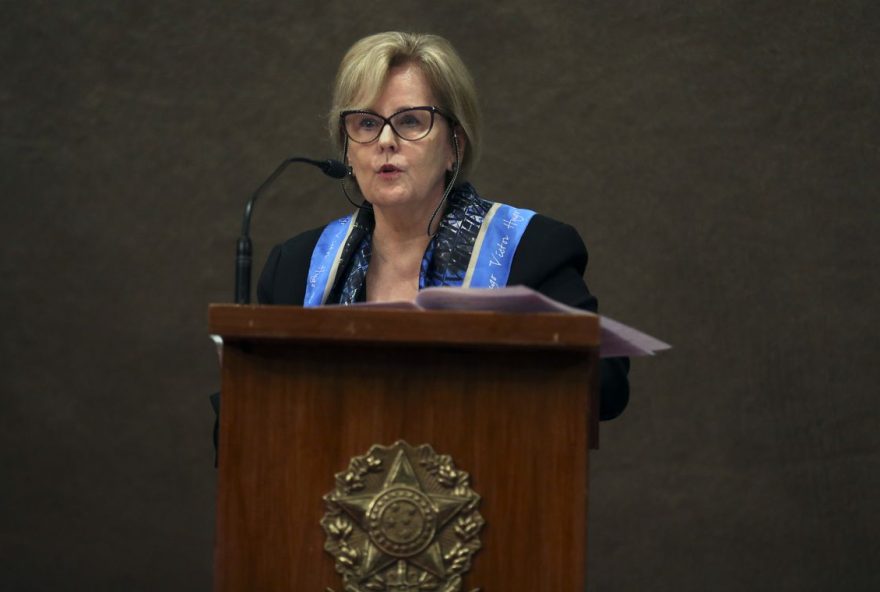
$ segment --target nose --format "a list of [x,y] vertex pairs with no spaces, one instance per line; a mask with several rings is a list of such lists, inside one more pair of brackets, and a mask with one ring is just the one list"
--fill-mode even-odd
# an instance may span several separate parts
[[378,139],[378,144],[381,149],[396,150],[398,139],[389,122],[385,122]]

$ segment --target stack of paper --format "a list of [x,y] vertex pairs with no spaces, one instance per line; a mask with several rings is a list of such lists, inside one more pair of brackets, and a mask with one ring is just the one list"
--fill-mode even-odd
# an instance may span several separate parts
[[[361,303],[353,306],[375,308],[395,308],[435,310],[484,311],[511,313],[553,313],[583,315],[594,314],[555,301],[532,289],[524,286],[514,286],[496,289],[441,287],[426,288],[419,293],[414,301],[370,303]],[[651,355],[670,348],[669,344],[610,318],[599,316],[601,332],[600,357],[635,356]]]

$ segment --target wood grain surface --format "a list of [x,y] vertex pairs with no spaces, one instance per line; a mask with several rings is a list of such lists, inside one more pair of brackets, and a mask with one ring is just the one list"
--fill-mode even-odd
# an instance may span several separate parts
[[354,307],[332,307],[306,308],[290,306],[275,306],[212,304],[209,309],[209,322],[212,333],[222,335],[226,339],[277,340],[392,343],[405,343],[411,345],[453,345],[475,347],[518,347],[586,350],[599,345],[599,325],[597,316],[547,313],[537,314],[517,314],[473,311],[467,312],[373,309]]
[[[480,510],[487,524],[481,532],[482,546],[465,581],[466,591],[478,586],[486,592],[583,590],[586,580],[586,532],[590,406],[587,392],[596,385],[595,350],[469,347],[363,343],[345,344],[322,341],[299,343],[280,339],[239,341],[225,345],[214,590],[342,590],[342,580],[334,571],[334,560],[323,548],[325,537],[319,523],[324,511],[322,496],[334,489],[334,474],[346,469],[351,457],[365,454],[373,444],[390,445],[401,438],[413,445],[430,444],[436,452],[451,455],[457,467],[470,473],[472,487],[482,498]],[[407,327],[386,327],[386,335],[420,330],[407,315],[391,314]]]

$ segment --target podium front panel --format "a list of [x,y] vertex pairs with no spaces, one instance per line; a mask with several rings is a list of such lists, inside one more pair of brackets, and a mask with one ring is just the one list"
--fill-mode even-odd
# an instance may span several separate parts
[[334,489],[334,474],[346,470],[352,457],[364,455],[375,444],[389,446],[401,439],[414,446],[428,444],[439,454],[450,454],[457,467],[470,474],[470,485],[481,497],[479,511],[486,523],[479,535],[483,546],[473,557],[472,569],[465,575],[462,590],[521,592],[584,590],[586,579],[587,508],[590,407],[588,394],[596,385],[596,351],[391,344],[368,344],[243,340],[224,345],[215,570],[215,591],[271,590],[343,591],[343,582],[334,569],[334,558],[324,550],[325,534],[320,524],[325,508],[323,496]]

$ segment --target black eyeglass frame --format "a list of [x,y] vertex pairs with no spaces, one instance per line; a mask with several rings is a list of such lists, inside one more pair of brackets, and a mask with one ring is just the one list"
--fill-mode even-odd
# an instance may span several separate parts
[[[376,141],[381,135],[386,125],[390,127],[395,135],[402,140],[409,141],[418,141],[428,136],[433,129],[436,113],[447,119],[450,126],[454,128],[457,124],[455,118],[451,116],[436,106],[418,106],[404,108],[392,114],[387,118],[370,110],[347,110],[340,112],[340,125],[346,138],[353,142],[360,144],[369,144]],[[410,139],[401,135],[392,123],[391,119],[405,112],[414,110],[431,112],[431,120],[427,130],[423,135],[417,138]],[[375,137],[368,141],[360,141],[352,138],[347,129],[345,122],[345,117],[353,114],[361,114],[374,116],[384,121],[383,125],[377,128],[377,132]]]

